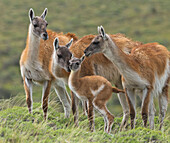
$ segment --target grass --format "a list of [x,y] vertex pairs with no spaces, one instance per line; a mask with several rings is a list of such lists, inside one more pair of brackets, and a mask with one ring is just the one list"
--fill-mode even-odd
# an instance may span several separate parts
[[[7,142],[18,143],[22,142],[26,143],[37,142],[62,142],[60,143],[69,142],[78,142],[82,143],[91,142],[131,142],[166,142],[170,141],[170,122],[169,117],[167,114],[165,121],[163,129],[160,131],[158,130],[159,126],[158,116],[155,117],[155,130],[151,130],[148,128],[143,128],[141,116],[137,116],[136,124],[136,128],[131,131],[129,126],[125,131],[120,132],[119,130],[122,117],[116,117],[113,126],[111,135],[106,134],[103,130],[104,123],[102,117],[97,114],[95,120],[95,132],[91,133],[89,130],[87,117],[80,113],[79,122],[79,127],[75,127],[73,121],[73,115],[69,118],[64,118],[64,114],[60,110],[59,105],[53,100],[50,101],[50,105],[48,111],[48,120],[45,122],[43,119],[43,115],[40,103],[34,103],[33,108],[33,114],[29,114],[27,108],[23,102],[24,98],[17,98],[1,101],[0,108],[0,142]],[[18,100],[18,102],[15,101]]]

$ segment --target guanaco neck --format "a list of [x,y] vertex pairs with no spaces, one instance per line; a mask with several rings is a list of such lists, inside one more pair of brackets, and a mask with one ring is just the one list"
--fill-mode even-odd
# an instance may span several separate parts
[[135,68],[139,67],[138,66],[138,65],[131,55],[125,54],[121,49],[116,46],[114,42],[113,42],[109,36],[108,37],[108,41],[107,41],[105,50],[103,52],[106,57],[113,63],[116,65],[119,71],[124,77],[126,80],[126,77],[131,78],[133,78],[133,74],[131,74],[131,71],[135,71]]
[[[55,73],[56,78],[63,78],[66,80],[64,81],[67,85],[68,83],[68,76],[66,76],[66,72],[63,72],[63,70],[66,71],[58,65],[56,61],[55,63],[55,59],[57,58],[53,58],[52,63],[52,72]],[[53,56],[55,57],[54,54]]]
[[30,62],[28,63],[33,64],[37,61],[38,61],[39,48],[40,44],[40,37],[39,37],[33,33],[33,26],[31,23],[29,26],[28,38],[27,36],[28,40],[27,38],[28,42],[27,40],[28,48],[27,46],[28,50],[27,52],[28,60],[27,62]]
[[76,71],[71,70],[71,72],[69,78],[69,87],[73,89],[71,90],[77,91],[80,87],[80,69],[82,68],[80,68]]

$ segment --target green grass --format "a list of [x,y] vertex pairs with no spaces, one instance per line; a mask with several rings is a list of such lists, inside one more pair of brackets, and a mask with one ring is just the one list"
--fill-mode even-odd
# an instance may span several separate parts
[[73,121],[73,115],[68,119],[64,118],[64,114],[60,112],[59,105],[53,100],[50,101],[50,105],[48,111],[48,120],[45,122],[43,119],[43,114],[40,103],[33,103],[33,113],[29,115],[27,108],[23,102],[23,100],[21,97],[20,101],[16,102],[17,98],[6,100],[1,101],[0,112],[0,142],[8,142],[17,143],[22,142],[26,143],[37,142],[78,142],[82,143],[91,142],[117,142],[121,143],[126,142],[132,143],[130,142],[166,142],[170,141],[170,127],[169,129],[170,123],[169,117],[167,114],[163,128],[161,131],[158,130],[159,126],[158,116],[155,117],[155,130],[151,130],[148,128],[143,128],[142,120],[139,114],[137,117],[136,124],[136,128],[131,131],[129,126],[125,131],[120,132],[119,129],[122,117],[116,117],[113,126],[111,135],[106,134],[103,130],[104,123],[102,117],[96,114],[95,123],[95,132],[91,133],[89,130],[87,117],[81,114],[79,118],[79,127],[75,127]]

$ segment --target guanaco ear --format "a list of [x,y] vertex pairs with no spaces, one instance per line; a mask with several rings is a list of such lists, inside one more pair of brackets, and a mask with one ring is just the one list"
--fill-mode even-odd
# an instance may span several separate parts
[[99,25],[97,29],[98,30],[98,34],[101,34],[100,27]]
[[73,37],[69,42],[69,43],[66,44],[66,47],[69,48],[71,47],[73,41]]
[[82,64],[82,62],[83,62],[85,58],[85,54],[80,58]]
[[31,22],[35,16],[34,13],[33,9],[31,7],[28,14],[29,15],[30,21]]
[[55,38],[54,43],[53,41],[54,50],[57,50],[59,47],[59,42],[58,38]]
[[104,40],[108,39],[106,38],[106,34],[104,29],[103,26],[100,26],[100,28],[101,34]]
[[43,19],[45,19],[46,15],[47,15],[48,9],[46,8],[45,7],[44,11],[40,17]]

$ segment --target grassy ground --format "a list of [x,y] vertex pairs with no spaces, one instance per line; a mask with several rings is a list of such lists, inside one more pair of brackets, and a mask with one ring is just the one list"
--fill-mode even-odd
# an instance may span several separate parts
[[136,124],[136,128],[131,131],[129,126],[125,131],[119,132],[120,122],[121,124],[122,117],[116,117],[113,126],[111,135],[106,134],[103,130],[103,124],[104,126],[103,118],[96,114],[95,123],[95,132],[91,133],[89,130],[87,117],[81,114],[79,120],[79,127],[74,127],[73,120],[73,115],[68,119],[64,118],[64,115],[59,108],[60,107],[55,100],[50,101],[50,105],[48,115],[48,121],[44,122],[43,119],[43,115],[40,103],[34,103],[33,107],[33,114],[29,114],[25,105],[23,98],[15,98],[12,99],[1,101],[0,108],[0,142],[10,142],[15,143],[22,142],[26,143],[37,142],[62,142],[60,143],[67,142],[65,143],[72,142],[80,142],[78,143],[95,142],[127,142],[131,143],[135,142],[166,142],[170,141],[170,118],[167,114],[165,121],[163,129],[160,131],[158,130],[159,126],[158,117],[155,117],[155,130],[151,130],[148,128],[143,128],[142,123],[141,117],[139,114],[137,117]]

